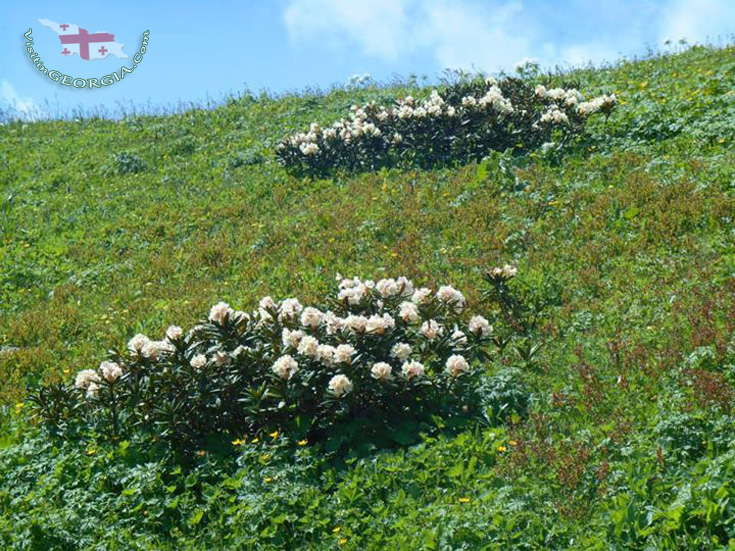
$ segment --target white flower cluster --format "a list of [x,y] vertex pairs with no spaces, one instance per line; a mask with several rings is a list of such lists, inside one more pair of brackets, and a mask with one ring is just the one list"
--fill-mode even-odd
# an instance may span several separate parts
[[463,294],[459,291],[448,285],[440,287],[436,295],[439,300],[443,303],[449,305],[457,311],[461,311],[466,305],[466,300]]
[[552,123],[560,125],[569,123],[569,119],[568,115],[561,110],[555,105],[552,105],[549,109],[542,114],[540,120],[541,123]]
[[284,379],[290,379],[295,373],[299,371],[299,367],[297,362],[291,355],[284,355],[275,362],[272,367],[273,372],[280,377]]
[[76,388],[86,392],[87,398],[96,397],[99,391],[100,385],[103,379],[111,384],[123,375],[123,368],[117,363],[109,361],[103,361],[97,370],[87,369],[82,370],[77,373],[75,379],[75,384]]
[[504,279],[509,279],[515,276],[517,272],[517,268],[506,263],[503,267],[495,267],[490,270],[490,274],[494,277],[500,277]]
[[[397,385],[432,384],[452,380],[470,372],[476,349],[492,337],[492,329],[486,319],[476,314],[463,322],[468,302],[462,292],[450,285],[439,286],[438,290],[417,287],[406,277],[386,278],[376,281],[338,276],[337,291],[329,303],[332,309],[304,306],[296,297],[279,301],[267,296],[259,301],[258,308],[251,314],[233,310],[227,303],[219,302],[210,309],[208,319],[211,324],[221,327],[226,338],[218,339],[219,331],[205,331],[206,325],[197,326],[187,334],[178,326],[170,325],[163,340],[152,340],[142,334],[134,335],[127,344],[130,365],[105,360],[97,370],[83,370],[76,375],[75,386],[89,396],[97,396],[102,385],[115,383],[133,365],[154,375],[162,365],[166,370],[183,368],[207,378],[241,369],[257,384],[281,384],[285,389],[309,386],[337,400],[358,391],[367,393],[393,389]],[[504,266],[502,273],[515,273],[515,268]],[[242,338],[239,343],[232,343],[232,334]],[[246,362],[252,357],[256,368]]]
[[510,115],[515,111],[509,99],[503,97],[502,92],[497,85],[492,84],[486,93],[478,99],[471,95],[463,97],[461,101],[462,106],[466,108],[475,108],[486,109],[491,108],[496,112],[503,115]]
[[330,379],[328,386],[328,390],[338,398],[352,391],[353,387],[353,384],[348,377],[342,374],[337,374]]
[[350,117],[335,122],[329,128],[323,128],[319,123],[311,123],[309,131],[297,133],[288,138],[278,145],[277,151],[282,152],[290,147],[306,157],[313,157],[321,152],[350,145],[359,140],[380,140],[383,146],[387,148],[403,143],[405,133],[412,132],[415,126],[423,121],[444,118],[469,117],[479,114],[493,113],[504,116],[514,113],[514,108],[509,99],[505,98],[494,80],[489,80],[486,92],[480,98],[470,95],[463,97],[459,105],[455,106],[448,104],[437,90],[433,90],[425,100],[418,101],[410,95],[396,100],[393,107],[384,107],[377,105],[374,101],[361,107],[352,105]]
[[[280,312],[279,318],[290,325],[282,329],[281,338],[282,352],[272,363],[271,370],[280,378],[287,381],[303,369],[314,369],[317,365],[324,369],[348,370],[350,374],[363,365],[371,378],[382,383],[392,380],[396,374],[405,381],[417,380],[425,376],[427,368],[419,358],[412,358],[414,351],[420,348],[409,343],[434,342],[448,334],[458,351],[468,343],[466,333],[459,328],[456,321],[449,327],[444,319],[425,318],[421,308],[430,301],[448,316],[457,316],[467,307],[467,301],[463,294],[450,285],[440,286],[436,292],[426,288],[416,289],[411,281],[405,277],[381,279],[377,281],[338,276],[337,301],[341,303],[346,314],[341,316],[330,310],[324,311],[312,306],[303,307],[295,298],[278,303],[268,296],[260,301],[262,323],[275,322],[265,311]],[[359,365],[354,362],[359,353],[356,346],[364,338],[389,338],[391,343],[389,357],[360,356]],[[332,375],[327,384],[327,393],[338,398],[347,395],[353,390],[355,382],[346,372],[337,372]],[[453,378],[470,371],[469,362],[459,352],[446,359],[445,370]],[[465,330],[486,339],[493,331],[486,319],[480,316],[473,316]]]
[[136,334],[128,343],[128,350],[133,354],[156,361],[163,355],[175,351],[175,348],[169,340],[154,341],[142,334]]
[[[444,96],[434,89],[427,98],[419,101],[410,95],[396,100],[392,106],[382,106],[373,101],[360,107],[353,105],[349,116],[325,128],[315,122],[311,124],[308,132],[299,132],[284,140],[277,146],[277,154],[287,164],[303,163],[310,165],[333,162],[340,157],[340,152],[349,152],[347,157],[384,155],[392,151],[399,153],[408,147],[418,148],[431,135],[434,140],[437,132],[452,133],[443,137],[456,142],[471,128],[488,126],[495,127],[502,132],[508,123],[529,125],[533,131],[544,132],[553,127],[571,127],[598,112],[609,114],[617,102],[615,95],[604,95],[587,101],[577,89],[549,88],[539,85],[529,93],[533,104],[528,104],[528,93],[522,104],[515,105],[503,93],[503,84],[491,78],[472,93],[463,92],[453,95],[450,88]],[[540,113],[537,120],[528,120],[527,113]],[[520,119],[510,118],[518,112]]]
[[581,93],[575,89],[554,88],[548,89],[542,85],[538,85],[535,89],[535,93],[538,98],[548,102],[547,108],[542,114],[539,122],[543,124],[551,124],[564,125],[569,124],[569,111],[583,118],[590,116],[598,112],[608,113],[618,102],[614,94],[601,96],[585,101]]
[[592,100],[579,103],[578,108],[578,112],[582,115],[589,116],[598,112],[609,113],[612,108],[617,104],[617,99],[614,93],[610,95],[605,95],[592,99]]
[[[244,312],[233,310],[226,302],[219,302],[211,308],[208,318],[210,322],[220,325],[225,325],[227,321],[231,319],[237,321],[238,321],[248,316]],[[175,333],[176,327],[174,326],[169,327],[169,331],[173,330]],[[170,338],[167,331],[167,336]]]

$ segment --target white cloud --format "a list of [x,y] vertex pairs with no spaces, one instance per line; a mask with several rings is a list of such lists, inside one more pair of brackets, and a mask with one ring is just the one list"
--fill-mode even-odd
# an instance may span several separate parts
[[9,118],[13,119],[34,120],[41,117],[43,111],[31,97],[20,97],[15,90],[11,83],[4,79],[0,85],[0,99],[6,104],[6,108],[10,108]]
[[467,3],[461,4],[445,1],[435,1],[424,4],[423,20],[418,29],[413,29],[411,34],[419,33],[425,45],[433,49],[437,61],[442,68],[473,68],[489,70],[512,67],[519,59],[533,55],[532,32],[519,32],[518,19],[522,17],[523,5],[517,1],[508,2],[494,6]]
[[406,0],[372,0],[368,3],[354,0],[292,0],[284,12],[284,19],[291,38],[296,41],[315,39],[319,41],[328,40],[332,45],[340,48],[351,42],[356,42],[366,54],[392,60],[398,56],[405,41],[403,33],[410,25],[405,11],[410,2]]
[[677,41],[685,37],[689,43],[714,41],[719,38],[730,38],[735,32],[735,0],[674,0],[668,8],[664,10],[658,38],[661,44],[666,40]]
[[713,39],[735,30],[735,0],[671,0],[663,3],[651,0],[628,0],[595,6],[580,0],[556,6],[539,4],[527,6],[519,0],[287,0],[283,18],[292,41],[299,43],[325,44],[339,50],[355,49],[364,55],[390,62],[415,54],[430,55],[440,68],[477,69],[492,72],[500,70],[512,71],[519,60],[529,57],[537,58],[542,66],[561,65],[565,66],[616,60],[623,55],[643,52],[646,46],[660,46],[666,36],[675,40],[685,36],[690,42]]
[[448,0],[372,0],[368,2],[356,0],[291,0],[283,13],[289,35],[294,42],[315,41],[329,44],[339,49],[357,46],[363,54],[394,62],[399,57],[429,48],[440,67],[463,68],[485,68],[511,65],[520,58],[531,53],[529,40],[516,31],[513,18],[522,12],[522,2],[512,1],[491,5],[472,2],[459,3]]
[[392,62],[403,56],[418,53],[430,54],[440,68],[478,69],[493,72],[501,69],[512,71],[519,60],[531,57],[539,60],[542,65],[549,65],[567,60],[572,62],[599,61],[609,58],[614,49],[597,41],[560,47],[544,38],[544,29],[539,26],[520,0],[495,0],[490,2],[478,0],[370,0],[289,0],[284,12],[284,20],[292,41],[326,44],[336,49],[357,48],[365,55]]

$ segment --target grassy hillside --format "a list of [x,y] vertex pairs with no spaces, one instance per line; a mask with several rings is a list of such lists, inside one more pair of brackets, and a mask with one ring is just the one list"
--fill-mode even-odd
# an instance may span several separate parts
[[[596,119],[579,145],[564,157],[493,155],[481,163],[430,170],[386,170],[314,180],[294,178],[276,164],[272,148],[287,134],[344,116],[350,105],[404,94],[427,95],[431,90],[407,85],[266,98],[246,96],[212,111],[196,110],[166,117],[16,123],[0,126],[0,393],[4,446],[0,451],[0,540],[5,549],[735,549],[735,410],[735,48],[694,48],[685,52],[554,76],[551,81],[574,80],[584,94],[615,93],[621,103],[608,121]],[[418,445],[335,463],[317,446],[296,446],[277,437],[239,446],[230,455],[201,454],[195,466],[180,466],[172,456],[130,441],[107,445],[53,439],[31,425],[20,406],[27,385],[71,377],[78,369],[97,366],[108,348],[120,347],[136,332],[160,336],[171,322],[190,327],[219,299],[249,310],[265,295],[315,300],[333,286],[335,273],[377,278],[406,275],[422,286],[455,285],[477,304],[485,269],[508,262],[518,266],[518,278],[530,285],[549,278],[562,297],[536,335],[544,344],[531,369],[509,349],[486,369],[518,368],[530,402],[527,413],[493,427],[481,425],[460,433],[436,431]]]

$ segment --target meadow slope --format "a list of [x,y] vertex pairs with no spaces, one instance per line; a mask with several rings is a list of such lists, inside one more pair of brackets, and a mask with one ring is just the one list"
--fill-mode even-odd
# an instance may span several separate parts
[[[493,155],[479,163],[428,170],[385,170],[313,180],[293,177],[276,164],[272,148],[287,134],[342,117],[351,104],[431,91],[411,84],[269,97],[244,96],[214,110],[194,110],[171,116],[12,123],[0,127],[0,479],[0,545],[17,549],[735,549],[735,130],[735,48],[693,47],[685,51],[551,76],[551,81],[574,80],[584,94],[615,93],[621,102],[609,120],[596,119],[576,147],[563,157]],[[531,368],[510,350],[487,370],[515,368],[530,402],[526,413],[492,427],[480,424],[460,433],[435,431],[419,444],[337,462],[325,458],[318,446],[294,446],[278,440],[243,446],[226,456],[202,455],[196,465],[183,468],[171,456],[128,442],[98,446],[84,441],[61,442],[36,429],[23,412],[26,387],[73,376],[78,369],[97,366],[109,348],[120,348],[135,332],[161,336],[171,322],[190,327],[220,299],[249,311],[263,295],[315,300],[334,285],[335,273],[370,278],[408,276],[421,285],[453,284],[478,303],[485,269],[508,262],[518,266],[518,277],[530,284],[551,278],[560,298],[536,335],[544,344]]]

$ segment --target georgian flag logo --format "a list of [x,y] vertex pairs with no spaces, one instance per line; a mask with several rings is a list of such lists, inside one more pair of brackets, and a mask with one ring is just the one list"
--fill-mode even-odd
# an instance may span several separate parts
[[123,59],[130,57],[122,51],[124,45],[114,41],[114,35],[104,32],[89,33],[86,29],[81,28],[77,25],[64,23],[62,25],[44,18],[38,21],[44,26],[56,32],[63,47],[61,51],[62,56],[71,56],[76,54],[85,60],[92,60],[103,59],[110,55]]

